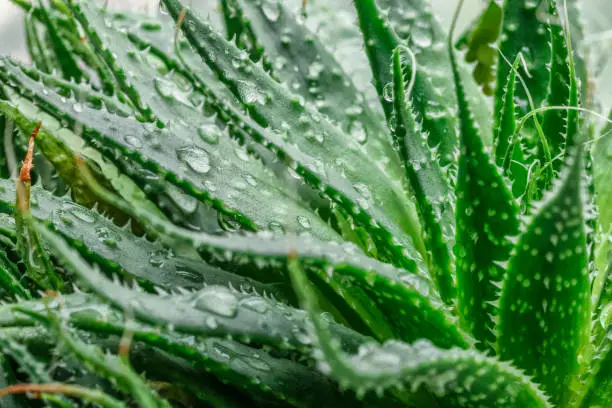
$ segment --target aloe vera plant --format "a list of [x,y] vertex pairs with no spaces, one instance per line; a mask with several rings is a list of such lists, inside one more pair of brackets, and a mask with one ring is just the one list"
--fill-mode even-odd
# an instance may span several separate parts
[[[0,406],[15,408],[47,406],[160,407],[535,407],[592,408],[612,405],[612,307],[611,126],[598,130],[593,97],[582,92],[588,79],[586,51],[581,48],[577,0],[492,0],[464,34],[455,38],[455,24],[462,0],[449,31],[441,26],[427,0],[357,0],[336,5],[314,0],[297,4],[272,0],[218,0],[195,10],[179,0],[162,0],[157,15],[120,11],[86,0],[13,1],[23,8],[31,65],[0,57],[0,128],[3,132],[0,193]],[[349,25],[332,23],[337,16],[353,19]]]

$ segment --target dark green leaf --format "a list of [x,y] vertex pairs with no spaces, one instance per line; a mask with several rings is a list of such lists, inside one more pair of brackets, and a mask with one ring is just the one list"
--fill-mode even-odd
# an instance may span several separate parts
[[454,268],[454,259],[452,252],[455,225],[453,208],[454,198],[447,180],[427,143],[427,139],[415,119],[412,104],[406,94],[406,89],[410,86],[406,73],[406,67],[410,62],[409,51],[400,47],[395,50],[393,57],[393,89],[394,112],[397,123],[393,135],[402,157],[411,189],[416,199],[418,210],[425,235],[425,243],[430,253],[430,270],[443,299],[449,304],[456,298]]
[[580,353],[589,342],[590,327],[590,284],[587,265],[588,259],[586,243],[583,182],[583,150],[577,148],[560,181],[551,194],[538,204],[531,219],[522,232],[510,261],[503,285],[499,309],[499,322],[497,328],[497,347],[501,358],[512,361],[541,383],[556,404],[564,404],[568,399],[568,385],[574,375],[578,374]]

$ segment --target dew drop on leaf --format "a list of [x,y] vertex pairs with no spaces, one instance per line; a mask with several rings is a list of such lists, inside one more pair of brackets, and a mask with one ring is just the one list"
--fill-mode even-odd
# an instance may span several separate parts
[[78,219],[87,223],[93,223],[95,220],[95,215],[89,211],[83,208],[77,207],[75,207],[70,210],[71,214]]
[[385,101],[389,102],[393,102],[393,85],[392,83],[388,83],[384,86],[383,91],[383,97]]
[[209,157],[206,151],[198,147],[194,146],[188,146],[190,147],[181,148],[177,150],[177,157],[182,161],[189,167],[194,171],[200,174],[205,174],[209,172],[211,168],[210,163]]
[[254,356],[246,359],[246,363],[253,368],[260,371],[270,371],[270,366],[264,361],[259,358],[259,357]]
[[237,87],[241,98],[245,104],[250,105],[257,103],[262,104],[262,105],[266,103],[266,95],[258,89],[256,85],[252,83],[245,81],[237,81]]
[[267,312],[269,308],[269,304],[264,299],[257,297],[253,297],[251,298],[247,298],[241,301],[241,305],[249,309],[261,314]]
[[265,0],[262,5],[262,10],[267,19],[272,22],[275,22],[279,19],[281,12],[280,6],[277,0]]
[[204,282],[202,275],[192,270],[187,267],[178,266],[176,270],[176,274],[192,282],[199,284]]
[[286,233],[285,232],[284,228],[281,223],[280,223],[276,221],[271,221],[270,223],[269,221],[268,227],[270,231],[282,234]]
[[142,142],[136,137],[132,135],[126,135],[124,138],[125,142],[129,145],[137,149],[141,148],[142,146]]
[[303,229],[308,230],[311,228],[311,224],[308,218],[302,215],[298,215],[300,216],[297,216],[297,221],[298,223]]
[[213,145],[218,144],[220,137],[220,131],[216,125],[212,124],[204,124],[198,128],[198,133],[201,138],[207,143]]
[[235,295],[226,288],[221,286],[209,286],[199,292],[195,301],[195,307],[201,310],[214,313],[220,316],[227,317],[233,317],[237,314],[238,300]]

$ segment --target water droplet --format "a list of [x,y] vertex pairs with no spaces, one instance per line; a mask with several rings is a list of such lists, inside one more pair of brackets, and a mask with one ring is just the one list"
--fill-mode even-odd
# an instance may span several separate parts
[[268,225],[269,230],[276,233],[284,234],[285,232],[284,228],[280,222],[275,221],[271,221]]
[[262,105],[266,103],[266,95],[254,84],[250,82],[244,81],[237,81],[237,87],[241,98],[246,104],[250,105],[256,103],[262,104]]
[[170,198],[183,212],[187,214],[191,214],[195,212],[197,208],[198,204],[198,200],[196,198],[189,195],[184,192],[177,187],[171,184],[168,184],[167,189],[167,193]]
[[89,210],[85,209],[86,208],[76,207],[76,206],[69,210],[69,211],[72,215],[78,219],[87,223],[93,223],[96,219],[96,215]]
[[241,301],[241,305],[258,313],[262,314],[266,312],[269,308],[268,302],[264,299],[257,297],[253,297],[251,298],[247,298]]
[[358,143],[363,144],[367,143],[367,134],[363,125],[360,121],[356,121],[352,123],[351,134],[354,136]]
[[172,251],[163,248],[153,252],[150,254],[149,263],[155,267],[162,268],[165,264],[167,260],[173,257]]
[[246,363],[253,368],[258,370],[261,371],[270,371],[270,366],[266,362],[262,360],[258,357],[253,357],[251,358],[246,358]]
[[206,151],[196,146],[188,146],[190,147],[181,148],[177,150],[177,157],[186,164],[194,171],[200,174],[205,174],[209,172],[211,168],[210,164],[209,157]]
[[210,316],[206,318],[206,326],[211,329],[216,329],[218,326],[218,324],[216,320],[213,316]]
[[217,144],[220,138],[221,132],[217,126],[213,124],[204,124],[198,128],[198,133],[201,138],[207,143],[213,145]]
[[262,10],[267,19],[272,22],[276,22],[279,19],[281,12],[280,4],[275,0],[266,0],[262,5]]
[[393,85],[392,83],[388,83],[384,86],[383,91],[383,97],[385,101],[389,102],[393,102]]
[[136,137],[132,135],[126,135],[124,138],[125,142],[129,145],[137,149],[140,149],[142,146],[142,142]]
[[121,242],[121,237],[109,229],[110,228],[103,227],[96,228],[96,233],[99,239],[106,245],[113,248],[117,248],[119,240]]
[[176,274],[194,283],[199,284],[203,283],[204,279],[202,275],[186,266],[182,265],[178,265],[176,268]]
[[311,229],[311,225],[310,221],[306,216],[300,215],[296,217],[298,223],[303,229],[307,230]]
[[176,100],[186,105],[191,106],[191,103],[189,99],[188,94],[180,89],[178,85],[174,82],[164,78],[154,78],[154,87],[162,97],[168,100]]
[[230,290],[221,286],[209,286],[199,292],[195,301],[195,307],[201,310],[211,312],[224,317],[233,317],[237,314],[238,304],[238,300],[234,294],[230,292]]
[[230,215],[224,213],[218,212],[217,215],[217,220],[220,228],[228,232],[235,232],[241,229],[240,223],[234,218]]

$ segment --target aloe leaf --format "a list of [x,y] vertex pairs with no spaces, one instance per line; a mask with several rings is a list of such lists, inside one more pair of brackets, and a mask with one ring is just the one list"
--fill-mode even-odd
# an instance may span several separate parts
[[[545,66],[550,63],[551,55],[548,34],[548,25],[546,19],[548,1],[535,2],[530,0],[505,0],[503,4],[503,21],[499,47],[500,55],[498,59],[497,83],[504,84],[511,68],[505,60],[514,61],[519,52],[523,54],[529,75],[524,75],[526,86],[532,97],[534,106],[540,106],[545,99],[548,92],[549,73]],[[521,114],[525,114],[530,110],[525,91],[520,87],[516,93],[516,97],[520,102],[519,106]],[[504,90],[502,86],[498,85],[495,94],[495,112],[500,110]]]
[[259,0],[237,0],[235,5],[244,12],[243,20],[247,19],[268,60],[272,62],[271,71],[292,89],[314,104],[318,111],[326,115],[336,123],[346,132],[350,134],[378,159],[391,159],[386,168],[396,177],[402,177],[401,170],[396,162],[397,154],[393,151],[383,119],[367,105],[364,95],[357,90],[351,77],[347,75],[333,54],[328,51],[315,34],[308,29],[282,2],[263,2]]
[[[411,0],[407,1],[389,0],[377,1],[378,7],[373,1],[355,2],[358,13],[365,43],[371,40],[366,49],[372,63],[380,67],[373,70],[382,75],[378,81],[382,87],[379,91],[379,96],[385,98],[385,86],[393,80],[388,66],[394,47],[400,43],[407,46],[415,54],[416,66],[406,66],[407,74],[412,75],[414,70],[415,82],[411,97],[417,117],[423,124],[423,128],[429,135],[428,139],[430,147],[438,147],[438,159],[442,165],[452,164],[455,160],[458,140],[455,128],[456,124],[453,113],[457,105],[456,98],[452,90],[452,73],[450,69],[450,63],[442,45],[445,35],[428,2],[423,0]],[[469,75],[463,75],[467,85],[468,98],[475,108],[476,118],[483,131],[483,136],[486,141],[491,140],[488,132],[490,128],[489,109],[474,81]],[[369,32],[364,31],[367,25]],[[384,13],[380,10],[389,10]]]
[[[13,327],[28,327],[36,325],[36,320],[19,313],[16,308],[25,308],[32,311],[40,311],[46,308],[60,312],[70,325],[83,330],[93,330],[100,333],[121,334],[125,329],[125,318],[120,312],[101,300],[95,295],[87,293],[75,292],[44,304],[43,300],[23,301],[17,304],[8,304],[0,308],[0,327],[6,328]],[[238,312],[243,309],[263,313],[270,311],[276,316],[285,316],[286,320],[293,323],[292,329],[301,340],[299,348],[287,343],[278,343],[284,348],[303,350],[310,350],[311,344],[306,335],[308,321],[306,313],[298,309],[291,308],[272,300],[253,295],[240,294],[241,302]],[[332,332],[342,341],[343,348],[353,351],[357,349],[358,345],[363,343],[367,338],[350,329],[335,323],[331,323]],[[197,298],[198,292],[174,293],[181,303],[192,305],[194,297]],[[279,340],[284,336],[290,336],[289,332],[283,333],[279,331],[278,336]],[[251,341],[246,335],[243,339]],[[144,323],[139,327],[146,327]],[[225,294],[224,289],[219,290]],[[205,320],[202,325],[207,325]]]
[[[4,355],[0,355],[0,389],[4,388],[13,384],[16,382],[15,376],[9,360],[8,360],[6,355],[2,354]],[[24,402],[15,398],[11,395],[8,396],[4,397],[3,403],[5,404],[5,408],[25,408]]]
[[39,0],[38,10],[41,11],[42,20],[46,26],[50,39],[50,43],[53,45],[56,58],[61,69],[63,77],[66,79],[72,79],[77,82],[79,82],[83,75],[75,60],[72,52],[68,48],[59,34],[55,23],[51,17],[43,1]]
[[[88,333],[121,335],[128,329],[131,333],[134,342],[129,356],[135,368],[142,370],[151,365],[146,361],[142,363],[136,360],[151,358],[152,351],[140,351],[144,344],[167,352],[172,357],[168,368],[176,370],[177,360],[189,367],[196,383],[202,383],[203,377],[211,374],[248,393],[251,398],[260,398],[268,404],[280,401],[299,407],[307,407],[319,404],[323,406],[333,406],[347,400],[356,406],[360,406],[358,401],[346,393],[341,393],[322,375],[298,363],[282,358],[274,357],[265,350],[252,348],[234,341],[217,338],[203,338],[168,332],[133,322],[125,323],[119,313],[112,312],[105,318],[100,314],[106,311],[93,309],[80,312],[75,310],[71,323]],[[96,337],[89,336],[91,342],[107,348],[108,342],[100,343]],[[52,305],[54,313],[59,313],[58,302],[54,301]],[[32,314],[32,307],[24,305],[22,308]],[[116,349],[116,342],[109,348]],[[14,309],[21,308],[17,304]]]
[[[38,204],[32,208],[32,215],[60,234],[85,257],[89,260],[100,264],[107,270],[118,272],[125,276],[132,277],[166,289],[185,288],[200,288],[207,284],[232,285],[237,288],[245,290],[255,290],[262,293],[274,294],[282,298],[287,297],[282,292],[279,278],[272,284],[262,284],[251,279],[245,278],[206,264],[202,262],[178,256],[158,242],[151,242],[144,238],[135,237],[128,228],[119,227],[95,211],[74,203],[70,199],[57,197],[37,186],[31,188],[32,199]],[[0,180],[0,211],[14,213],[15,208],[10,198],[15,196],[15,188],[9,180]]]
[[[308,260],[310,267],[309,271],[322,280],[329,283],[332,289],[338,290],[337,282],[350,289],[356,287],[364,291],[383,313],[394,328],[395,336],[410,341],[415,340],[417,336],[430,338],[442,347],[458,346],[465,347],[473,341],[453,324],[454,318],[448,314],[427,280],[419,276],[393,267],[363,255],[354,245],[325,243],[309,237],[278,237],[268,234],[262,234],[252,237],[216,237],[207,234],[184,230],[124,202],[115,203],[155,231],[186,245],[197,248],[210,262],[223,264],[238,259],[246,263],[253,263],[262,267],[273,265],[282,266],[288,255],[295,248],[299,248],[303,257]],[[107,193],[97,189],[97,193],[105,200],[114,200]],[[346,293],[340,292],[344,298]]]
[[41,233],[58,254],[65,266],[81,277],[92,290],[119,308],[132,311],[137,318],[147,322],[168,326],[180,331],[193,334],[222,337],[231,336],[236,339],[268,345],[279,348],[294,348],[301,349],[308,347],[309,343],[300,327],[291,319],[286,316],[288,307],[273,303],[255,295],[249,295],[221,286],[209,286],[186,298],[181,299],[174,296],[159,296],[138,292],[108,280],[97,270],[92,268],[73,250],[64,243],[52,239],[55,235],[44,227],[38,227]]
[[143,379],[134,372],[124,359],[105,353],[96,346],[87,344],[71,333],[70,329],[62,324],[57,316],[35,312],[25,309],[20,309],[22,313],[28,314],[53,329],[62,345],[66,347],[76,359],[83,363],[88,369],[112,381],[117,388],[131,395],[141,408],[155,408],[170,407],[167,403],[152,392]]
[[358,355],[349,355],[339,349],[336,340],[316,312],[316,300],[299,264],[299,253],[294,251],[289,266],[295,289],[309,313],[314,324],[314,338],[318,347],[316,356],[325,372],[345,387],[353,389],[361,395],[370,390],[382,391],[390,387],[407,386],[414,392],[423,386],[443,401],[445,406],[454,407],[467,406],[473,404],[484,404],[494,406],[520,406],[549,407],[546,397],[523,373],[508,364],[471,350],[467,351],[459,349],[441,350],[425,340],[420,340],[411,345],[397,341],[391,341],[382,345],[367,343],[361,346]]
[[[251,116],[262,125],[271,129],[265,135],[265,144],[274,151],[293,160],[297,165],[297,171],[311,184],[322,189],[331,198],[351,214],[355,220],[370,232],[388,261],[413,269],[420,258],[416,248],[423,253],[422,243],[417,232],[417,223],[411,219],[410,206],[400,184],[386,175],[382,163],[373,163],[367,159],[365,152],[355,140],[342,132],[301,98],[293,94],[270,78],[262,69],[247,58],[243,58],[239,49],[227,42],[207,24],[200,20],[187,8],[181,28],[205,62],[216,72],[220,80],[228,86],[247,108]],[[175,19],[185,8],[176,0],[169,0],[164,3]]]
[[[163,217],[163,213],[151,202],[147,199],[143,190],[111,163],[104,159],[100,152],[87,145],[81,137],[63,125],[61,121],[44,111],[27,99],[14,93],[10,95],[11,103],[0,102],[0,111],[10,118],[22,129],[30,128],[34,122],[41,120],[44,124],[38,139],[38,147],[41,152],[52,161],[59,174],[71,187],[74,199],[78,202],[91,206],[95,204],[91,193],[82,182],[82,177],[74,171],[74,161],[72,156],[79,155],[88,161],[107,181],[117,193],[125,199],[134,202]],[[115,108],[123,114],[123,107],[114,104],[109,99],[97,100],[93,98],[87,102]],[[115,209],[106,208],[116,219],[122,219]],[[77,92],[82,95],[82,88],[69,89],[73,92]],[[55,85],[64,86],[64,82]]]
[[399,47],[394,52],[392,65],[394,86],[393,94],[394,110],[397,124],[393,135],[405,165],[408,180],[417,202],[417,207],[425,234],[425,242],[430,251],[430,270],[442,297],[447,303],[451,303],[455,298],[456,294],[454,271],[454,258],[452,254],[452,245],[454,240],[453,197],[449,184],[439,165],[427,144],[426,138],[416,121],[411,101],[406,94],[406,89],[409,85],[405,74],[406,66],[410,61],[406,49]]
[[[19,369],[26,374],[31,382],[36,383],[49,383],[53,381],[47,371],[46,366],[32,355],[24,345],[5,335],[0,332],[0,350],[2,354],[11,356],[19,365]],[[60,398],[54,406],[69,408],[74,407],[74,405],[68,401],[62,398]],[[43,394],[42,399],[47,400],[49,395]]]
[[28,350],[24,345],[0,333],[0,348],[3,354],[11,356],[19,364],[20,370],[26,374],[33,383],[47,383],[52,381],[48,373],[44,364],[36,359]]
[[598,211],[598,222],[597,229],[598,241],[596,245],[596,258],[595,260],[598,272],[598,276],[594,285],[595,290],[605,295],[608,301],[612,301],[612,274],[608,277],[605,271],[608,269],[609,254],[612,249],[612,185],[608,182],[612,177],[612,134],[612,128],[609,124],[599,131],[598,140],[593,144],[591,152],[593,160],[593,179],[595,187],[595,201]]
[[[0,288],[9,293],[15,296],[25,299],[31,298],[30,292],[24,287],[20,281],[21,274],[17,267],[9,258],[5,248],[0,246]],[[12,197],[14,197],[13,193]]]
[[[177,122],[168,127],[161,129],[84,105],[81,101],[69,101],[27,76],[7,60],[3,67],[10,71],[10,77],[21,84],[21,89],[28,88],[28,99],[34,99],[65,119],[83,126],[82,137],[89,141],[95,141],[113,146],[148,169],[164,177],[190,194],[212,203],[215,208],[237,219],[249,229],[265,229],[289,231],[305,231],[325,239],[337,239],[337,234],[308,208],[295,202],[293,195],[256,159],[248,155],[245,149],[232,141],[214,126],[208,126],[201,132],[205,135],[193,134],[188,126]],[[213,150],[205,139],[213,141]],[[116,157],[107,157],[112,161]]]
[[608,350],[601,364],[602,366],[598,374],[591,387],[589,392],[583,401],[582,408],[589,408],[601,406],[602,407],[606,406],[612,397],[612,393],[610,391],[612,388],[612,353]]
[[24,21],[26,41],[28,52],[36,67],[43,72],[47,73],[51,73],[53,64],[52,57],[48,49],[44,48],[40,34],[41,28],[33,19],[32,14],[29,13],[25,15]]
[[[265,165],[273,171],[276,176],[282,179],[284,184],[290,185],[298,195],[312,207],[318,210],[323,218],[329,218],[330,201],[321,197],[316,190],[295,177],[295,172],[288,170],[284,158],[280,162],[276,154],[265,147],[253,142],[253,138],[249,133],[260,133],[264,131],[245,113],[239,101],[224,84],[218,81],[215,75],[193,50],[187,41],[177,36],[173,21],[167,16],[162,15],[155,21],[130,14],[130,15],[108,13],[106,22],[112,21],[113,26],[129,38],[139,49],[148,51],[148,59],[156,60],[155,67],[162,72],[173,72],[180,75],[174,77],[190,80],[195,91],[193,99],[194,103],[203,99],[205,112],[216,112],[216,119],[226,124],[230,130],[230,136],[247,145],[256,155],[260,156]],[[187,123],[197,124],[210,114],[203,115],[199,109],[183,109],[182,116]],[[204,127],[209,126],[209,122],[205,122]]]
[[516,106],[514,101],[516,84],[517,74],[521,60],[520,54],[515,60],[509,73],[501,103],[501,110],[495,113],[493,138],[495,149],[495,160],[496,164],[504,169],[504,174],[509,175],[512,180],[512,190],[515,197],[520,197],[525,193],[527,181],[528,172],[526,168],[527,164],[523,150],[521,136],[516,133],[517,124],[516,111]]
[[40,121],[34,129],[29,139],[27,154],[23,162],[19,176],[16,182],[15,197],[16,195],[15,216],[17,235],[17,249],[26,267],[26,272],[31,279],[43,289],[49,289],[58,290],[62,288],[63,284],[62,280],[57,276],[48,254],[42,244],[39,236],[33,225],[33,220],[31,214],[31,199],[30,195],[31,185],[31,169],[33,165],[33,159],[35,139],[41,125]]
[[[550,24],[550,31],[552,60],[550,69],[549,90],[545,103],[550,106],[565,106],[578,107],[577,86],[573,58],[570,54],[571,50],[571,45],[567,40],[563,26],[556,24]],[[573,146],[577,131],[577,112],[571,110],[550,110],[543,113],[542,128],[548,140],[552,158],[562,155],[565,149]],[[554,17],[558,17],[557,2],[553,0],[549,0],[548,13]],[[561,166],[561,160],[553,161],[553,166],[557,171]]]
[[495,338],[492,331],[496,309],[494,303],[499,295],[498,284],[504,277],[504,264],[508,261],[512,247],[511,237],[518,233],[518,209],[514,201],[513,196],[499,170],[487,152],[473,119],[470,107],[467,101],[451,38],[448,45],[454,78],[459,110],[458,115],[461,152],[459,158],[457,181],[455,192],[457,196],[456,209],[456,243],[454,248],[457,259],[457,269],[458,309],[462,324],[471,331],[479,341],[478,348],[483,349],[490,348]]
[[523,230],[510,261],[502,289],[497,330],[497,345],[500,357],[505,360],[511,360],[535,378],[552,397],[555,403],[562,404],[568,399],[567,384],[578,371],[580,353],[589,341],[590,329],[590,283],[588,274],[584,206],[582,149],[577,149],[558,184],[550,195],[537,205],[537,209]]

